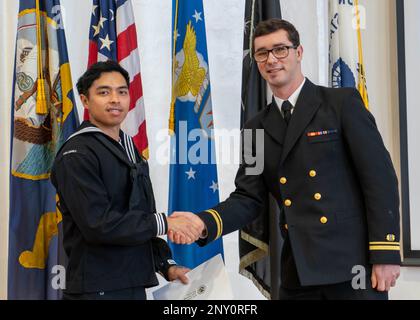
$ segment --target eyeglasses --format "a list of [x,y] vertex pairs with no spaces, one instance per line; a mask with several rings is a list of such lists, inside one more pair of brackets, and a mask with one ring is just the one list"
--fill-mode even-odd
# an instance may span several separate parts
[[270,50],[260,50],[254,53],[254,57],[255,61],[259,63],[266,62],[268,59],[270,52],[274,55],[275,58],[279,59],[286,58],[289,54],[289,49],[296,49],[299,47],[297,46],[277,46],[279,47],[275,47]]

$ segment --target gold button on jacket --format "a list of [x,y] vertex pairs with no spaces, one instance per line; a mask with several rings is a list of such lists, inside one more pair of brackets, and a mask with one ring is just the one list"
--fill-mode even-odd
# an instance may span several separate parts
[[328,219],[324,216],[320,218],[320,221],[322,224],[326,224],[328,221]]

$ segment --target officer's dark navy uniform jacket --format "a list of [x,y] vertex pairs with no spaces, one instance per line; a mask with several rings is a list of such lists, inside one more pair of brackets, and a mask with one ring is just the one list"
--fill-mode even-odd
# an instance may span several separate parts
[[148,287],[157,285],[158,281],[155,272],[160,272],[165,276],[171,262],[171,252],[165,241],[156,236],[167,233],[167,225],[165,215],[156,212],[155,203],[147,163],[139,156],[130,138],[120,131],[121,144],[104,134],[97,128],[88,122],[84,122],[77,133],[67,141],[58,153],[53,166],[51,180],[57,190],[59,198],[59,208],[63,216],[64,248],[69,259],[66,271],[66,293],[83,293],[115,290],[133,287]]
[[[369,267],[373,264],[400,264],[399,223],[399,198],[397,178],[389,154],[384,145],[373,116],[365,107],[358,91],[350,88],[334,89],[317,86],[306,80],[298,99],[288,127],[274,100],[272,104],[258,114],[245,125],[245,129],[264,129],[264,153],[256,156],[264,156],[264,169],[261,175],[247,175],[244,170],[255,165],[241,164],[235,180],[236,189],[227,200],[213,208],[198,214],[205,222],[208,228],[208,237],[198,243],[202,245],[248,224],[258,216],[263,202],[269,192],[275,197],[281,210],[281,232],[289,244],[301,286],[333,284],[347,281],[353,278],[352,268],[357,265]],[[255,139],[249,148],[245,142],[244,150],[251,148],[255,156]]]

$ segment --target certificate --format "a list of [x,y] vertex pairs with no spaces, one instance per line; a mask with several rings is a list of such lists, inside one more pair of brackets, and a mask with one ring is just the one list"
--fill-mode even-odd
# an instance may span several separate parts
[[155,300],[232,300],[233,296],[228,276],[220,253],[218,255],[208,260],[186,274],[189,280],[188,284],[183,284],[178,280],[171,282],[152,293]]

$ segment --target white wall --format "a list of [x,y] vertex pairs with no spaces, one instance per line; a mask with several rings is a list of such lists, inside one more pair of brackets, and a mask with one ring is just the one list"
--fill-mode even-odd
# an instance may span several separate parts
[[[171,57],[171,0],[133,0],[137,27],[150,150],[151,175],[154,186],[158,211],[166,211],[168,194],[168,167],[157,164],[156,151],[159,145],[156,136],[159,131],[167,128],[170,101]],[[362,0],[360,4],[365,6],[367,15],[367,25],[363,35],[367,78],[371,109],[376,118],[385,142],[391,153],[395,166],[399,172],[399,142],[397,85],[396,38],[393,0]],[[215,124],[216,128],[232,130],[239,127],[239,118],[244,0],[224,0],[222,10],[220,1],[204,0],[207,28],[207,38]],[[16,26],[17,1],[0,1],[0,35],[1,51],[5,58],[0,61],[0,114],[0,165],[0,299],[6,297],[7,238],[8,218],[7,206],[8,196],[8,175],[10,116],[10,93]],[[325,84],[326,73],[321,66],[326,65],[325,46],[319,47],[319,39],[324,39],[327,31],[327,21],[317,21],[317,13],[325,9],[326,0],[282,0],[283,15],[297,26],[301,33],[303,45],[305,49],[303,67],[305,74],[316,83]],[[87,38],[90,19],[91,3],[85,0],[62,0],[72,74],[74,83],[86,67],[88,47]],[[237,232],[224,237],[227,267],[236,299],[263,299],[250,281],[238,275]],[[420,299],[420,268],[404,268],[398,287],[391,292],[391,297],[395,299],[407,298]],[[233,181],[238,165],[218,165],[220,193],[221,200],[225,199],[233,189]]]

